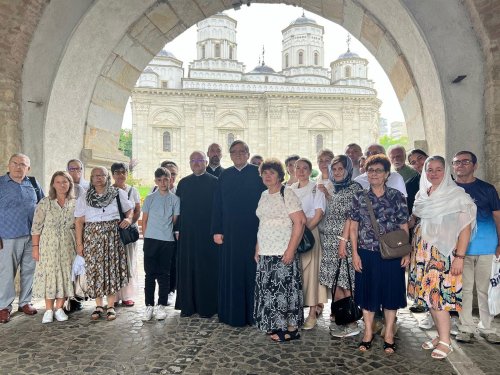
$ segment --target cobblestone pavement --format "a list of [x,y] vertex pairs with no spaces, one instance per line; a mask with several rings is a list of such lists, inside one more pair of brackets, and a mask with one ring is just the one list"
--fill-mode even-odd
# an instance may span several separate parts
[[[311,331],[303,332],[300,340],[281,344],[271,342],[267,336],[253,327],[239,329],[218,323],[217,318],[205,319],[195,317],[181,318],[179,313],[169,306],[166,321],[141,322],[144,305],[143,293],[139,292],[136,299],[136,306],[131,308],[121,307],[117,309],[117,320],[113,322],[89,320],[94,304],[86,301],[84,310],[71,314],[69,321],[41,325],[43,310],[33,317],[25,316],[21,313],[15,312],[11,322],[0,326],[0,374],[183,374],[223,375],[228,374],[397,374],[465,374],[469,375],[498,374],[498,359],[500,355],[500,346],[489,345],[480,337],[474,343],[455,345],[455,351],[450,356],[450,361],[431,360],[429,352],[422,350],[419,345],[434,333],[418,329],[416,317],[407,310],[401,311],[398,316],[399,328],[397,335],[398,351],[393,355],[385,355],[382,348],[383,339],[378,335],[370,351],[362,353],[356,349],[361,336],[339,339],[332,338],[329,334],[329,312],[326,308],[317,327]],[[36,306],[42,308],[44,301],[35,301]],[[498,318],[494,324],[500,327]]]

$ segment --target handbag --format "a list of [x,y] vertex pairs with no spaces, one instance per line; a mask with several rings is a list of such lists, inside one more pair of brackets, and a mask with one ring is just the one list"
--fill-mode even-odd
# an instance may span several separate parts
[[490,314],[494,316],[500,314],[500,258],[493,257],[491,273],[490,281],[488,291],[488,305]]
[[[133,224],[126,228],[124,228],[118,227],[121,240],[124,245],[135,242],[139,239],[139,232],[138,228],[136,224]],[[116,198],[117,199],[118,209],[120,216],[120,221],[122,221],[125,217],[123,211],[122,213],[122,208],[119,197],[119,193]]]
[[352,323],[357,321],[361,318],[363,314],[361,309],[356,303],[353,296],[352,281],[351,282],[350,268],[348,260],[346,259],[347,274],[349,282],[350,296],[341,299],[337,301],[334,299],[339,277],[343,259],[339,259],[338,266],[333,287],[333,293],[332,300],[336,302],[332,302],[332,312],[335,317],[335,323],[338,325],[344,325]]
[[379,242],[380,254],[383,259],[392,259],[404,257],[410,253],[412,249],[409,239],[409,234],[401,228],[381,235],[380,232],[379,226],[375,218],[373,207],[366,191],[364,191],[364,194],[368,209],[372,226]]
[[[315,239],[313,234],[306,225],[304,228],[304,232],[301,240],[297,248],[297,253],[301,254],[309,251],[314,247],[315,243]],[[281,186],[280,191],[280,193],[284,202],[284,194],[285,186]]]

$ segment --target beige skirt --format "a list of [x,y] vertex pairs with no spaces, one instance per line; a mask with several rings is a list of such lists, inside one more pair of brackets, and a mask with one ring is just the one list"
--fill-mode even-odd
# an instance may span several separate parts
[[303,288],[304,306],[314,306],[319,304],[328,302],[328,290],[326,286],[320,285],[319,278],[319,274],[322,251],[320,241],[319,232],[317,228],[312,230],[315,240],[315,245],[311,250],[300,255],[303,280]]

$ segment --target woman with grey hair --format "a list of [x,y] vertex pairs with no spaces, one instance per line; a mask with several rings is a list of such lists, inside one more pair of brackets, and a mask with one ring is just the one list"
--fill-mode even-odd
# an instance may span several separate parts
[[[115,294],[128,283],[129,273],[125,248],[120,238],[119,227],[126,228],[130,226],[132,222],[133,207],[128,200],[126,191],[112,186],[110,175],[105,167],[94,167],[91,172],[90,186],[86,193],[78,199],[75,212],[76,222],[76,233],[77,253],[85,258],[88,293],[96,302],[96,308],[90,317],[95,321],[103,316],[103,297],[106,296],[108,305],[106,317],[108,321],[116,319],[116,314],[114,308]],[[120,221],[118,198],[125,218]]]

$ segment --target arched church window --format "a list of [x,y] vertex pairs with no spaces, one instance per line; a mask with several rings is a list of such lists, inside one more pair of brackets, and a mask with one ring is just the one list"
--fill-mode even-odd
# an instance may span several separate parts
[[171,152],[172,150],[172,148],[171,135],[169,131],[165,131],[163,134],[163,151],[166,152]]
[[316,137],[316,153],[323,149],[323,143],[324,145],[323,139],[323,135],[319,134]]
[[319,56],[318,52],[315,52],[314,55],[314,65],[319,65]]
[[298,64],[301,65],[303,64],[303,51],[299,51],[298,54]]
[[204,59],[205,59],[206,55],[206,49],[205,45],[202,45],[201,50],[201,56],[202,54],[201,58]]
[[216,58],[220,58],[221,56],[221,47],[220,43],[216,43],[215,46],[215,56]]
[[233,48],[231,45],[229,48],[229,59],[232,60],[233,58]]
[[285,67],[287,68],[289,65],[289,55],[287,54],[285,54]]
[[229,133],[227,136],[227,147],[229,151],[231,144],[235,141],[235,137],[233,133]]
[[351,67],[349,66],[348,65],[345,69],[345,76],[346,78],[350,78],[351,76]]

